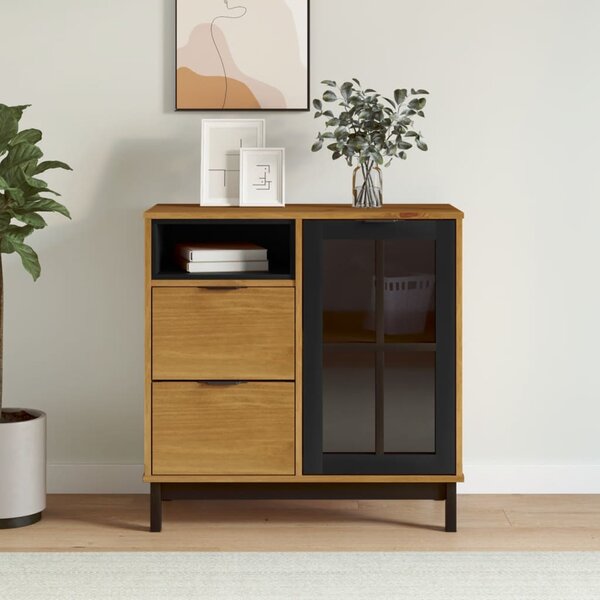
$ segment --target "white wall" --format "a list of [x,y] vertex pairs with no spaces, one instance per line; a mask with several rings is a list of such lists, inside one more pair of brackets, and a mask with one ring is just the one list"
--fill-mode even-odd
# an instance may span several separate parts
[[[390,91],[399,86],[427,87],[431,93],[427,120],[422,124],[431,148],[384,172],[387,202],[452,202],[465,211],[465,437],[466,491],[600,491],[600,401],[597,360],[600,335],[597,231],[600,218],[598,153],[600,90],[598,74],[600,3],[596,0],[423,0],[411,3],[405,0],[312,0],[312,90],[317,95],[321,79],[357,77],[377,89]],[[0,0],[0,103],[33,103],[24,124],[44,129],[47,155],[70,162],[76,172],[51,174],[51,185],[63,192],[74,222],[51,216],[51,227],[31,239],[43,262],[43,278],[34,285],[13,256],[6,257],[6,404],[38,407],[49,412],[50,490],[141,490],[143,373],[143,250],[142,211],[155,202],[197,202],[201,113],[174,113],[174,21],[173,0],[52,0]],[[269,144],[287,147],[289,202],[348,202],[350,172],[345,165],[308,150],[318,126],[309,113],[267,113]]]

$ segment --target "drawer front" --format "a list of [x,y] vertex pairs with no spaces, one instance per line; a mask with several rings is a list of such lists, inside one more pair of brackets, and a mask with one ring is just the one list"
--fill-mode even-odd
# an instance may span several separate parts
[[224,379],[247,380],[294,380],[295,301],[293,288],[250,288],[234,289],[212,288],[155,288],[153,292],[152,323],[152,350],[153,380],[219,380]]
[[153,410],[152,441],[153,475],[294,475],[294,384],[286,382],[251,382],[238,385],[218,386],[193,382],[158,382],[153,384]]

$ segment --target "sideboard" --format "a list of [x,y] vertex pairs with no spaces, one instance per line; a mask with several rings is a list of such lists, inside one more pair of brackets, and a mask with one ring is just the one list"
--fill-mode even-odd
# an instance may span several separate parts
[[[284,208],[213,208],[159,203],[145,213],[145,481],[150,483],[151,532],[162,530],[162,500],[240,498],[280,498],[425,499],[445,501],[445,530],[456,531],[456,483],[464,480],[462,469],[462,212],[449,205],[387,205],[378,209],[360,209],[342,205],[290,205]],[[268,249],[269,272],[188,274],[175,259],[177,243],[250,242]]]

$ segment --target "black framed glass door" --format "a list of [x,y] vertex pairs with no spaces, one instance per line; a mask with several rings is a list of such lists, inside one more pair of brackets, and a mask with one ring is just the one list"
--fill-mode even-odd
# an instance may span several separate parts
[[455,221],[304,221],[304,342],[303,462],[305,474],[452,474],[455,467]]

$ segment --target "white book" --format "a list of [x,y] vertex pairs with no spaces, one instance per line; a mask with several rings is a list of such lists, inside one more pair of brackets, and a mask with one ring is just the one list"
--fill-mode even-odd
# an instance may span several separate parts
[[252,243],[228,243],[208,242],[206,243],[184,244],[178,244],[177,251],[182,257],[191,262],[209,262],[232,261],[267,261],[267,249]]
[[243,272],[268,272],[269,268],[267,259],[263,261],[217,261],[189,262],[183,261],[183,265],[188,273],[220,273]]

